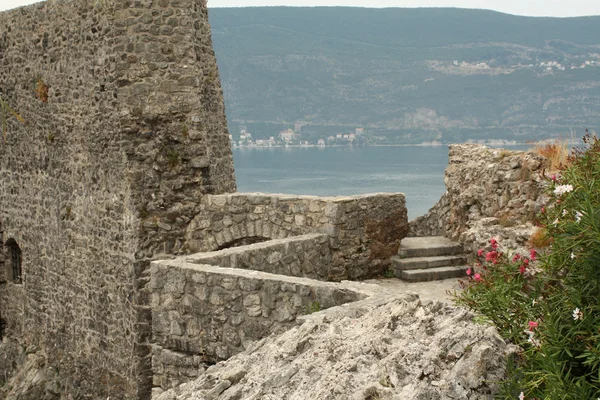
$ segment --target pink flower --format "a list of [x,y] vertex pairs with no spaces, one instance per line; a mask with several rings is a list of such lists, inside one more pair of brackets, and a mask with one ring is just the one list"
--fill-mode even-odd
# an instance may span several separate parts
[[498,243],[493,237],[490,241],[491,246],[493,250],[496,250],[498,247]]
[[473,271],[472,272],[472,268],[468,268],[466,272],[466,273],[469,277],[471,275]]
[[482,280],[481,275],[478,273],[477,272],[474,276],[475,280],[478,282]]
[[536,259],[537,253],[535,249],[531,249],[530,252],[530,259],[533,261],[537,260]]
[[495,262],[497,260],[498,254],[496,251],[491,251],[493,252],[488,252],[486,255],[486,261],[491,261]]
[[538,327],[538,323],[534,321],[529,321],[529,330],[532,331],[536,328]]
[[484,251],[483,249],[479,249],[478,251],[477,249],[477,253],[478,257],[481,257],[482,256]]
[[517,254],[514,255],[512,259],[513,263],[514,262],[520,259],[521,257],[521,255],[517,253]]
[[543,208],[542,206],[541,211],[542,214],[545,213],[546,210],[544,206]]
[[551,177],[552,180],[556,182],[557,181],[557,177],[554,173]]
[[523,274],[525,273],[526,265],[524,264],[522,264],[519,268],[520,273]]
[[529,259],[525,258],[523,260],[524,265],[527,266],[529,265],[530,261]]

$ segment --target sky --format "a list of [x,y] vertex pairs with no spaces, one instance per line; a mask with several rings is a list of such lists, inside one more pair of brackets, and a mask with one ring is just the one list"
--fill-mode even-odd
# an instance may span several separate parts
[[[517,15],[565,17],[595,15],[600,15],[600,0],[208,0],[208,7],[275,6],[279,5],[294,6],[349,6],[382,8],[383,7],[449,7],[489,9]],[[0,0],[0,11],[38,2],[37,0]]]

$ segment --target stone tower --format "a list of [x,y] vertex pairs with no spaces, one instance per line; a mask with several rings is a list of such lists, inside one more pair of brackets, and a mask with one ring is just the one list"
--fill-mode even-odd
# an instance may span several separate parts
[[0,315],[5,325],[4,338],[36,351],[61,376],[61,393],[78,398],[148,398],[151,384],[150,345],[151,320],[146,289],[149,260],[186,252],[185,229],[199,209],[202,195],[234,192],[236,188],[221,87],[210,36],[205,0],[49,0],[35,5],[0,13],[0,97],[26,120],[24,125],[9,116],[6,140],[0,144],[0,227],[4,249],[4,265],[0,272]]

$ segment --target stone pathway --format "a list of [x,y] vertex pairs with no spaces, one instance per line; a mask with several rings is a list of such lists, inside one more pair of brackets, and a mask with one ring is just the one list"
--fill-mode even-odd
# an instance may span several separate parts
[[421,299],[427,299],[437,301],[441,301],[452,305],[451,296],[447,294],[447,291],[459,291],[460,287],[457,278],[424,282],[416,282],[412,283],[393,278],[390,279],[373,279],[364,281],[367,283],[379,285],[382,289],[391,294],[415,293],[418,294]]

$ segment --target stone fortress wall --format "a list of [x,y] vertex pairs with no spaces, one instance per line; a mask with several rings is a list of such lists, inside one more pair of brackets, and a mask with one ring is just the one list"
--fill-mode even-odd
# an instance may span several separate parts
[[[4,245],[18,244],[21,253],[18,263],[4,250],[4,266],[0,271],[0,320],[6,324],[0,344],[0,376],[12,382],[0,389],[10,399],[100,398],[125,399],[148,399],[153,385],[169,386],[183,379],[202,356],[216,360],[240,350],[250,340],[294,324],[313,302],[324,308],[363,298],[364,292],[347,289],[349,284],[314,281],[369,277],[383,272],[408,230],[404,194],[382,194],[337,198],[233,193],[236,189],[221,88],[210,37],[205,0],[80,0],[50,1],[0,13],[0,95],[26,120],[24,125],[10,117],[6,141],[0,148],[0,228]],[[151,262],[197,252],[209,252],[156,264],[150,269]],[[208,335],[202,341],[195,335],[202,330]]]
[[[251,346],[250,342],[305,320],[310,307],[328,308],[323,313],[378,298],[361,284],[338,281],[372,277],[384,272],[409,228],[403,194],[382,194],[325,198],[237,192],[221,90],[204,0],[53,0],[0,14],[0,96],[27,121],[23,125],[10,117],[6,140],[0,148],[0,228],[4,250],[4,266],[0,265],[0,316],[4,338],[0,345],[0,375],[14,381],[7,398],[36,399],[75,398],[148,399],[153,386],[167,388],[195,377],[200,362],[220,360]],[[543,160],[534,155],[463,145],[452,146],[446,178],[448,192],[429,214],[411,223],[412,235],[441,234],[479,246],[477,229],[489,225],[509,236],[539,208]]]
[[[219,77],[212,47],[205,0],[98,0],[49,1],[0,13],[0,89],[2,98],[27,121],[23,125],[10,117],[6,140],[0,146],[0,223],[3,243],[14,238],[21,250],[22,283],[15,282],[9,272],[0,287],[0,316],[6,323],[5,336],[17,341],[21,347],[44,354],[44,362],[55,371],[62,386],[43,393],[27,392],[22,398],[42,399],[57,392],[75,397],[148,398],[151,385],[151,315],[147,288],[150,260],[182,252],[187,225],[197,213],[204,194],[231,192],[236,188]],[[0,371],[5,378],[16,371]]]

